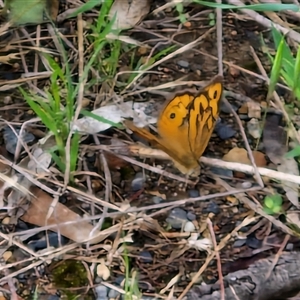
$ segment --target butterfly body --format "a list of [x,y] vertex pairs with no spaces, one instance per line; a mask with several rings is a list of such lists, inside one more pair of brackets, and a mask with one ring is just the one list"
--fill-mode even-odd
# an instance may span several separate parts
[[177,95],[172,99],[168,101],[162,110],[158,118],[157,125],[158,136],[154,135],[144,128],[139,128],[129,121],[124,122],[127,127],[151,143],[156,147],[167,153],[173,160],[177,168],[184,174],[191,174],[195,169],[199,167],[199,159],[206,148],[219,115],[219,106],[222,94],[223,87],[222,82],[222,77],[217,76],[213,81],[201,90],[194,94],[195,95],[186,92]]

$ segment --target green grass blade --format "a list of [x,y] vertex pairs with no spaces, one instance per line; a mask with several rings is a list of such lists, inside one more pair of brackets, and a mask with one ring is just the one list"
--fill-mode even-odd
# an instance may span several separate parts
[[74,172],[76,169],[78,157],[79,149],[80,140],[80,136],[78,132],[75,132],[72,138],[71,142],[70,159],[70,172]]
[[94,7],[98,6],[100,1],[90,0],[88,0],[86,3],[81,6],[74,12],[67,16],[67,18],[71,18],[75,17],[79,14],[92,10]]
[[66,81],[65,75],[64,75],[63,71],[57,62],[51,57],[47,54],[44,54],[44,55],[53,71],[53,72],[50,78],[52,80],[59,78],[64,82]]
[[300,81],[300,46],[298,46],[297,55],[296,54],[296,59],[294,67],[294,71],[293,82],[292,89],[295,95],[296,95],[296,92],[299,87]]
[[[271,32],[272,30],[273,41],[274,39],[276,50],[279,46],[279,45],[284,37],[276,28],[272,26]],[[282,48],[283,53],[283,57],[289,61],[294,62],[295,58],[294,58],[292,53],[287,43],[284,40],[283,50]]]
[[291,61],[287,59],[286,58],[283,54],[282,69],[282,71],[286,72],[290,78],[294,78],[295,66],[295,60],[293,61]]
[[106,23],[107,16],[112,5],[113,1],[114,0],[105,0],[102,5],[101,10],[100,10],[97,22],[97,25],[96,30],[98,30],[93,32],[101,32],[103,27],[105,27],[107,22]]
[[280,3],[264,4],[245,5],[239,6],[231,5],[214,3],[214,2],[205,1],[197,0],[193,0],[193,2],[198,3],[202,5],[214,8],[229,9],[247,9],[257,11],[267,12],[268,11],[274,11],[291,10],[297,12],[299,11],[299,6],[294,4],[278,4]]
[[57,131],[55,120],[52,118],[51,114],[46,111],[48,110],[43,109],[39,104],[32,100],[30,96],[21,88],[20,89],[20,90],[23,96],[32,109],[38,116],[44,124],[51,132],[56,133]]
[[[51,96],[53,97],[53,101],[50,101],[50,102],[52,105],[52,109],[55,113],[56,112],[60,111],[61,107],[60,89],[57,83],[57,77],[56,77],[51,80]],[[54,71],[55,75],[57,75],[57,73],[58,72]],[[50,96],[50,94],[47,95]]]
[[277,82],[278,82],[280,75],[282,66],[283,54],[283,50],[285,39],[284,41],[284,36],[283,36],[279,45],[273,64],[271,72],[270,81],[267,97],[267,100],[269,100],[275,90]]
[[58,167],[61,172],[64,173],[66,168],[66,167],[65,163],[61,160],[61,157],[56,154],[55,151],[57,151],[56,147],[52,147],[54,148],[49,149],[49,151],[53,160]]
[[294,83],[293,78],[291,75],[284,70],[282,68],[281,72],[281,76],[283,80],[288,87],[292,87]]

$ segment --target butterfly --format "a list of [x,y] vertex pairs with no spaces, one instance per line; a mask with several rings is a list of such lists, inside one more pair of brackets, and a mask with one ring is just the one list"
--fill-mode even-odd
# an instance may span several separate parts
[[174,162],[174,164],[183,174],[192,175],[195,169],[199,168],[199,160],[206,148],[219,115],[219,110],[223,89],[223,78],[217,75],[209,84],[196,93],[186,92],[179,93],[173,98],[167,102],[158,117],[157,125],[158,137],[146,129],[135,126],[133,122],[128,120],[124,120],[124,125],[132,131],[148,141],[156,148],[162,150],[170,156]]

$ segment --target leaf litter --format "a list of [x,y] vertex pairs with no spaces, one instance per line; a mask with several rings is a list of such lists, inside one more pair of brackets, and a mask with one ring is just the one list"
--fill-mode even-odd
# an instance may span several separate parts
[[[285,199],[298,207],[298,184],[283,180],[277,185],[265,179],[264,190],[257,183],[252,174],[245,174],[243,164],[240,171],[243,175],[212,174],[208,164],[202,167],[201,176],[196,180],[182,178],[182,183],[173,178],[180,178],[165,155],[161,161],[154,157],[155,149],[137,150],[144,163],[130,157],[130,163],[124,164],[119,160],[122,155],[132,155],[132,149],[142,142],[125,132],[113,128],[111,124],[97,121],[89,116],[85,116],[75,121],[73,130],[82,131],[78,163],[74,175],[76,184],[65,187],[63,180],[64,175],[49,154],[50,144],[37,144],[40,137],[36,136],[35,142],[22,139],[21,155],[13,158],[2,151],[1,161],[5,168],[10,168],[14,171],[1,176],[3,183],[3,208],[8,204],[12,209],[1,211],[3,230],[1,234],[7,251],[14,250],[2,267],[5,273],[0,280],[2,284],[10,283],[11,279],[23,275],[28,276],[28,271],[41,265],[46,267],[45,273],[38,275],[49,281],[40,294],[50,291],[55,294],[60,288],[51,285],[51,268],[54,260],[81,259],[87,267],[86,277],[90,279],[90,287],[100,278],[107,294],[113,290],[126,294],[124,279],[128,267],[131,281],[136,281],[139,291],[155,298],[182,297],[195,284],[217,280],[220,276],[218,261],[229,274],[236,266],[230,261],[254,257],[259,251],[271,256],[276,246],[262,247],[262,241],[272,235],[278,243],[282,243],[282,232],[297,236],[297,232],[262,210],[263,197],[273,192],[282,193]],[[98,108],[92,107],[91,112],[114,123],[121,123],[124,118],[132,117],[143,126],[156,123],[157,111],[164,101],[163,97],[157,97],[153,103],[154,95],[146,92],[162,84],[172,82],[167,91],[184,81],[195,82],[202,78],[208,81],[217,71],[217,45],[213,31],[206,18],[208,12],[195,4],[188,4],[183,8],[189,13],[190,23],[180,24],[177,9],[160,10],[158,15],[149,14],[148,2],[132,1],[115,1],[110,13],[112,17],[120,4],[128,4],[128,9],[119,10],[125,15],[117,14],[119,30],[132,29],[121,33],[149,47],[140,54],[139,60],[149,62],[155,51],[167,50],[171,43],[177,47],[168,56],[150,64],[127,87],[117,86],[110,92],[112,101]],[[213,135],[205,154],[208,158],[217,159],[222,169],[222,158],[227,161],[268,168],[274,168],[281,172],[299,176],[297,160],[285,158],[287,138],[281,139],[285,132],[280,123],[268,125],[270,119],[266,119],[260,152],[254,152],[258,136],[251,134],[246,125],[254,118],[262,124],[261,104],[267,91],[261,78],[245,65],[253,60],[248,50],[252,41],[243,37],[250,36],[257,42],[256,30],[265,30],[253,21],[240,22],[241,27],[234,25],[232,15],[224,13],[223,34],[228,41],[223,45],[225,65],[234,67],[235,71],[226,75],[226,89],[231,89],[234,104],[240,108],[242,95],[257,100],[256,105],[248,105],[247,115],[242,124],[252,151],[247,151],[240,130],[231,115],[221,114],[223,121],[233,126],[238,134],[223,140]],[[2,116],[6,123],[23,123],[33,118],[32,114],[17,95],[16,84],[26,84],[40,94],[49,88],[49,74],[37,73],[39,63],[43,64],[43,58],[37,53],[23,52],[28,41],[35,47],[47,47],[51,53],[60,53],[57,42],[46,36],[47,45],[41,38],[39,30],[25,27],[23,41],[17,34],[11,45],[19,45],[17,55],[9,57],[19,62],[21,74],[33,70],[37,74],[24,80],[12,69],[2,78],[1,86],[16,91]],[[167,219],[173,206],[182,208],[193,219],[184,221],[179,229],[170,228]],[[29,246],[35,235],[44,235],[48,241],[48,246],[41,252],[34,252]],[[59,247],[51,247],[48,236],[48,230],[67,238],[69,243],[58,242]],[[131,183],[138,171],[146,174],[141,191],[133,191]],[[88,83],[84,91],[91,101],[96,100],[98,84]],[[69,57],[76,58],[79,40],[74,34],[73,40],[65,40],[74,45],[69,49]],[[16,249],[22,249],[27,266],[11,260],[17,254],[10,244]],[[288,221],[297,225],[297,220],[286,206]],[[184,232],[184,225],[191,221],[196,232]],[[22,295],[23,291],[9,285],[8,292]],[[46,130],[35,120],[30,125],[35,130]],[[129,64],[129,57],[124,54],[119,64]],[[67,1],[65,9],[74,9],[74,3]],[[100,71],[92,66],[91,74],[98,76]],[[238,237],[242,237],[244,244],[236,248]],[[5,70],[8,59],[4,56],[1,67]],[[196,190],[196,197],[190,197],[189,189]],[[236,50],[244,54],[243,58],[236,57]],[[252,191],[241,188],[246,182]],[[66,27],[65,35],[72,34],[71,29]],[[80,20],[73,19],[75,25],[80,26]],[[265,60],[258,47],[255,51]],[[258,94],[253,86],[262,87]],[[119,99],[122,94],[122,101],[117,103],[112,98]],[[37,36],[37,41],[30,38],[30,34]],[[86,288],[86,297],[93,291]],[[202,46],[193,48],[195,41]],[[217,248],[220,256],[211,251]],[[271,162],[262,159],[265,154]],[[103,156],[108,167],[104,167]],[[36,286],[29,286],[28,291]],[[47,71],[49,66],[44,62]],[[108,179],[111,183],[108,189]]]

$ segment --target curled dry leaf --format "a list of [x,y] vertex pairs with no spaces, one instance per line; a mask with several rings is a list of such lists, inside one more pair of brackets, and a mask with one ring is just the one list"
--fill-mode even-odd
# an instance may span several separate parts
[[[89,236],[93,230],[93,226],[87,221],[78,222],[83,219],[81,216],[72,211],[61,203],[57,203],[54,208],[53,212],[48,219],[47,216],[49,210],[50,210],[53,202],[53,198],[39,188],[34,187],[29,190],[35,195],[35,199],[32,200],[30,206],[22,217],[20,218],[25,222],[38,226],[57,225],[50,230],[58,232],[62,235],[76,242],[84,242]],[[91,241],[91,243],[96,243],[100,242],[101,238],[96,238]],[[71,221],[76,221],[73,223],[64,225],[63,223]]]
[[267,165],[267,161],[264,153],[258,151],[254,151],[252,152],[253,154],[254,160],[257,166],[260,167],[265,167]]
[[133,27],[142,20],[143,17],[149,12],[150,8],[150,4],[149,0],[115,0],[110,10],[109,15],[110,19],[113,19],[115,15],[116,17],[115,21],[112,27],[113,29],[124,30],[129,29]]
[[[223,160],[229,162],[233,162],[245,164],[250,165],[252,165],[251,161],[250,161],[248,153],[246,149],[242,148],[234,147],[236,148],[231,149],[227,154],[223,156]],[[258,151],[252,151],[252,153],[255,163],[257,167],[263,167],[267,164],[264,154]],[[235,177],[244,178],[244,173],[236,171],[235,170],[234,175]]]
[[[112,153],[110,152],[103,152],[104,155],[106,160],[109,167],[109,170],[113,170],[114,171],[119,170],[122,168],[130,166],[131,165],[127,162],[118,157]],[[101,167],[103,166],[101,165],[100,165]]]
[[[145,102],[135,102],[129,101],[123,103],[103,106],[98,109],[92,111],[92,113],[107,120],[111,122],[116,123],[122,122],[125,118],[134,117],[134,123],[139,127],[143,127],[147,125],[156,123],[157,118],[151,116],[151,113],[147,114],[152,108],[152,104]],[[112,127],[112,125],[107,123],[101,122],[91,117],[84,117],[77,120],[74,124],[73,129],[84,133],[93,134],[100,132]]]
[[242,148],[234,147],[236,148],[231,149],[228,153],[223,156],[223,160],[229,162],[234,162],[247,164],[251,164],[250,159],[249,161],[247,150],[243,148]]

